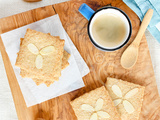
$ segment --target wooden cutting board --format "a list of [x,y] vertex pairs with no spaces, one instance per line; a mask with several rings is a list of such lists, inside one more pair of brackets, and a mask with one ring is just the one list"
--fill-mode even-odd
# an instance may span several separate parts
[[[63,26],[89,67],[91,72],[86,76],[83,79],[86,86],[83,88],[69,93],[34,106],[27,108],[22,94],[19,87],[18,83],[2,42],[0,38],[0,50],[2,54],[7,74],[8,79],[12,93],[17,113],[19,120],[34,120],[38,118],[42,118],[46,120],[76,120],[76,117],[69,103],[72,99],[76,98],[81,95],[98,87],[102,86],[102,83],[106,81],[106,77],[110,76],[111,77],[120,78],[127,81],[142,85],[146,87],[142,111],[140,116],[140,120],[160,120],[160,98],[158,92],[155,78],[151,60],[148,47],[145,36],[144,35],[140,45],[139,53],[139,57],[136,65],[132,69],[128,70],[123,69],[120,64],[120,59],[121,55],[125,49],[132,41],[136,35],[140,25],[140,21],[136,14],[120,0],[70,0],[72,1],[50,6],[44,7],[33,10],[12,16],[5,18],[0,19],[0,33],[3,33],[39,20],[53,15],[58,13],[62,22]],[[91,43],[87,34],[87,24],[88,22],[78,11],[79,6],[84,2],[88,4],[92,8],[95,10],[101,7],[108,5],[114,6],[119,8],[126,12],[131,20],[133,32],[132,31],[132,36],[129,42],[126,46],[119,50],[114,52],[104,52],[97,49]]]

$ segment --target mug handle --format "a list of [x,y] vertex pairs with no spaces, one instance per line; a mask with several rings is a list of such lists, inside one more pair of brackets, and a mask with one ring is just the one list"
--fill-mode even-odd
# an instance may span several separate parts
[[83,3],[79,8],[79,12],[89,21],[91,17],[95,11],[88,6],[87,4]]

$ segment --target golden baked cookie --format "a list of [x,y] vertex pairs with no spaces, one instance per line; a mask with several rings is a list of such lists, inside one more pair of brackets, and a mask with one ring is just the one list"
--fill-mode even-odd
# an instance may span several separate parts
[[33,78],[33,80],[36,84],[37,86],[43,83],[46,84],[47,88],[48,87],[52,84],[55,82],[53,81],[46,81],[39,79]]
[[[70,54],[64,50],[63,55],[61,68],[62,70],[66,68],[69,64],[68,59],[70,58]],[[32,78],[33,74],[32,76],[33,73],[26,71],[28,70],[21,69],[20,75],[24,78],[28,77],[26,78]],[[60,78],[56,77],[51,79],[47,80],[49,79],[45,79],[42,81],[48,81],[46,80],[51,81],[58,81],[59,79]],[[41,79],[41,77],[40,77],[36,77],[34,78]]]
[[[69,64],[68,60],[70,56],[70,54],[68,52],[64,51],[62,61],[62,69],[65,69]],[[48,80],[39,79],[35,78],[32,78],[33,80],[36,84],[36,85],[40,85],[41,83],[45,83],[48,88],[52,83],[53,85],[54,81]],[[30,74],[32,73],[28,73],[24,70],[21,70],[22,73],[22,71],[26,73],[24,74]],[[57,80],[60,78],[55,79]]]
[[35,79],[37,78],[33,79],[32,79],[36,84],[37,86],[43,83],[44,81],[40,79]]
[[69,64],[68,59],[69,59],[71,55],[67,52],[64,50],[63,54],[62,63],[62,67],[61,65],[62,70],[66,68]]
[[63,55],[64,40],[59,39],[53,36],[44,33],[29,29],[28,28],[24,38],[20,46],[20,50],[17,57],[16,64],[14,64],[22,69],[27,70],[27,71],[32,73],[31,79],[32,78],[40,77],[42,79],[51,79],[55,78],[60,77],[61,73],[61,66]]
[[121,119],[124,120],[139,120],[139,115],[141,111],[142,104],[144,93],[145,87],[135,84],[124,81],[119,79],[111,78],[108,77],[107,79],[106,86],[109,93],[117,109],[121,116]]
[[71,105],[76,115],[78,120],[121,120],[119,114],[116,109],[113,102],[112,101],[105,87],[103,86],[101,87],[91,91],[90,92],[83,95],[78,98],[74,99],[76,100],[71,101]]

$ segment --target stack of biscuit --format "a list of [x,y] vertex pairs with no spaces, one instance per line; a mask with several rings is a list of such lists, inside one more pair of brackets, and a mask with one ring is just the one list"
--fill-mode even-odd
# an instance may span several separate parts
[[68,60],[70,56],[70,54],[65,51],[64,48],[64,43],[65,41],[60,39],[58,36],[52,36],[49,34],[44,33],[29,29],[27,29],[27,31],[24,37],[25,38],[21,38],[20,46],[20,50],[17,54],[16,66],[21,68],[21,70],[20,74],[22,77],[23,78],[32,78],[34,82],[38,85],[39,85],[42,83],[46,84],[47,88],[48,87],[55,82],[53,81],[58,81],[60,76],[61,76],[61,71],[67,67],[69,65]]

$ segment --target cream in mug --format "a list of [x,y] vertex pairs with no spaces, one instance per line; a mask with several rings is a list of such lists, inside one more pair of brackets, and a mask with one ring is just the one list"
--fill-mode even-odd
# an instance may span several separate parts
[[102,46],[107,47],[113,47],[117,46],[123,42],[125,38],[127,32],[126,28],[125,23],[120,17],[114,14],[110,13],[105,13],[101,15],[96,18],[93,23],[91,31],[94,39],[96,42]]

